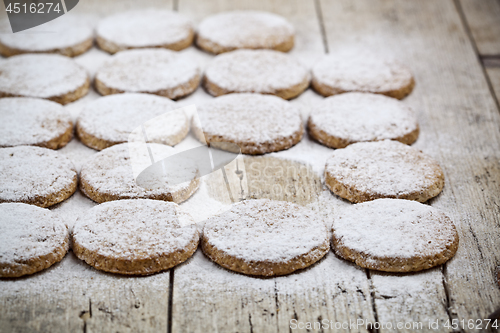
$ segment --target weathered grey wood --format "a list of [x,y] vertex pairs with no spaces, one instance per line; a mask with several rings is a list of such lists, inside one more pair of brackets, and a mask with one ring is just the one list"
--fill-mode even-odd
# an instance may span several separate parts
[[496,0],[459,0],[459,3],[471,32],[480,55],[500,55],[500,1]]
[[[426,322],[433,320],[486,318],[500,303],[500,290],[496,284],[495,268],[500,264],[499,239],[500,119],[480,66],[452,0],[396,1],[370,0],[319,1],[329,50],[357,45],[372,47],[395,54],[414,70],[417,82],[416,90],[404,101],[417,110],[422,132],[415,146],[438,159],[445,170],[447,181],[444,192],[430,203],[448,212],[455,222],[460,233],[461,243],[456,257],[445,266],[417,274],[401,275],[368,272],[338,258],[332,252],[311,268],[290,276],[271,279],[253,278],[230,272],[208,261],[199,250],[192,259],[175,269],[171,332],[193,331],[248,332],[289,331],[290,320],[296,319],[305,326],[326,320],[341,324],[362,318],[365,322],[400,323]],[[34,276],[13,280],[0,280],[0,332],[26,332],[41,331],[60,332],[77,331],[168,332],[169,293],[170,271],[149,277],[121,277],[96,271],[69,253],[61,263]],[[325,51],[314,2],[277,0],[236,2],[180,0],[178,9],[198,22],[209,14],[228,9],[261,9],[275,12],[287,17],[297,28],[296,46],[291,53],[309,66]],[[331,213],[349,204],[326,192],[318,191],[316,178],[311,177],[313,186],[309,189],[303,179],[290,181],[279,176],[279,167],[271,161],[270,175],[261,191],[255,186],[254,196],[280,196],[266,187],[270,181],[306,190],[296,198],[281,197],[306,204],[331,218]],[[102,16],[118,10],[151,6],[173,8],[172,1],[127,2],[115,3],[85,0],[74,11]],[[53,209],[68,219],[69,225],[94,204],[79,193]],[[469,23],[468,5],[479,9],[477,22],[493,23],[479,28],[489,30],[494,22],[480,16],[495,13],[484,6],[496,6],[494,1],[460,1]],[[75,139],[61,152],[67,154],[78,167],[93,153]],[[76,59],[93,73],[109,55],[94,49]],[[307,116],[313,104],[322,98],[309,90],[292,102]],[[95,92],[65,108],[75,117],[86,103],[98,97]],[[498,97],[500,93],[500,72],[495,67],[486,69]],[[179,103],[189,104],[212,98],[200,88],[196,93]],[[184,53],[196,57],[203,65],[213,57],[192,47]],[[482,48],[478,38],[474,36],[481,54],[494,54],[491,40]],[[271,156],[299,159],[308,163],[307,157],[294,156],[294,149]],[[227,198],[215,194],[210,197],[228,203]],[[284,169],[297,163],[288,161],[281,165]],[[362,324],[351,331],[368,331]],[[305,139],[300,146],[317,145]],[[383,328],[378,331],[411,331]],[[317,195],[318,201],[310,200],[310,194]],[[439,332],[448,331],[441,326]]]
[[498,67],[486,67],[486,71],[492,86],[494,90],[495,95],[498,102],[500,105],[500,60],[499,58]]
[[[442,291],[437,278],[434,289],[436,309],[427,309],[427,317],[434,319],[468,319],[486,318],[500,302],[500,292],[495,283],[493,272],[500,259],[498,244],[500,233],[498,206],[500,173],[499,168],[499,114],[489,90],[476,55],[452,1],[421,1],[417,2],[397,1],[341,1],[337,2],[321,1],[329,48],[333,49],[355,45],[382,48],[408,64],[414,71],[417,84],[415,90],[405,101],[418,111],[422,132],[416,146],[439,160],[446,174],[446,185],[442,194],[431,201],[432,205],[448,212],[456,224],[460,235],[460,247],[455,257],[445,265],[444,274],[445,280],[446,302],[442,301]],[[395,321],[399,315],[392,299],[388,300],[377,296],[382,288],[376,278],[372,278],[376,299],[375,304],[380,321]],[[405,318],[411,320],[421,318],[423,314],[411,311]],[[429,274],[429,283],[436,279]],[[401,284],[403,294],[406,286]],[[438,307],[443,307],[447,314]]]
[[[261,332],[290,331],[290,320],[297,320],[297,331],[306,331],[305,325],[326,319],[343,323],[361,316],[367,320],[374,320],[368,282],[365,271],[339,259],[332,253],[311,268],[299,273],[273,279],[262,279],[243,276],[218,267],[198,251],[194,258],[175,269],[172,316],[172,331],[190,332],[200,330],[228,332],[239,331]],[[318,198],[323,197],[323,207],[329,207],[330,211],[343,203],[322,188],[319,174],[304,164],[283,159],[280,153],[268,157],[245,157],[239,167],[245,174],[241,183],[235,175],[236,166],[232,164],[225,169],[235,199],[241,184],[246,191],[243,198],[269,198],[291,201],[318,209]],[[208,15],[226,10],[243,9],[256,9],[274,12],[284,16],[292,22],[297,29],[296,45],[290,53],[309,67],[325,52],[314,3],[303,1],[268,1],[258,2],[208,1],[202,2],[181,0],[179,4],[179,11],[199,21]],[[216,173],[206,179],[210,196],[226,203],[230,203],[222,174]],[[300,108],[305,120],[313,103],[322,98],[309,91],[292,102]],[[202,98],[199,91],[197,96],[187,98],[197,102]],[[205,55],[205,63],[211,60],[211,56]],[[184,313],[193,313],[187,318]],[[367,331],[362,328],[353,331]],[[299,145],[310,144],[302,141]]]

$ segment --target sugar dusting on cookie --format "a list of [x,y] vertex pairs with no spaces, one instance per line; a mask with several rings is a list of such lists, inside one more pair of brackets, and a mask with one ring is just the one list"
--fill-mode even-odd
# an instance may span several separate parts
[[0,276],[13,276],[33,273],[49,266],[62,258],[68,249],[68,230],[62,219],[55,213],[45,209],[31,205],[19,203],[2,203],[0,206]]
[[278,15],[266,12],[254,11],[246,10],[248,11],[234,11],[222,13],[208,17],[201,22],[198,28],[198,39],[206,40],[208,50],[217,53],[227,50],[243,48],[267,48],[272,49],[282,43],[284,43],[291,39],[293,40],[294,30],[293,26],[284,18]]
[[[29,146],[17,146],[19,147],[5,148],[0,149],[0,201],[5,202],[19,201],[24,202],[31,202],[40,204],[54,196],[61,201],[73,193],[76,186],[76,181],[77,173],[73,164],[67,157],[60,153],[49,149]],[[59,198],[62,192],[70,192],[63,198]]]
[[309,72],[303,65],[292,57],[277,51],[267,50],[237,50],[232,52],[219,55],[209,64],[205,73],[206,80],[225,90],[233,92],[252,92],[272,94],[279,90],[292,89],[290,88],[306,83],[301,91],[305,89],[309,80]]
[[84,85],[88,79],[86,71],[71,59],[64,56],[53,54],[25,54],[8,58],[7,60],[0,63],[0,92],[12,95],[21,96],[45,98],[50,98],[56,96],[60,96],[76,90]]

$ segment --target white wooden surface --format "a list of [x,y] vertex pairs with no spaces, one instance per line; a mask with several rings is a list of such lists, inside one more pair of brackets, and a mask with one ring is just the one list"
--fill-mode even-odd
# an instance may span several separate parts
[[[296,47],[289,53],[309,67],[326,52],[342,48],[372,48],[395,55],[412,68],[418,82],[415,91],[404,101],[417,110],[422,132],[415,146],[439,160],[446,174],[445,190],[429,204],[447,211],[455,222],[460,234],[460,246],[455,258],[443,266],[415,274],[388,274],[365,270],[338,258],[331,252],[313,267],[289,276],[270,279],[253,278],[230,272],[211,262],[199,251],[187,262],[169,271],[147,277],[123,277],[99,272],[81,262],[70,252],[62,262],[47,270],[30,277],[0,281],[0,332],[282,332],[307,330],[290,328],[291,319],[304,323],[326,320],[342,324],[357,320],[385,322],[386,326],[370,331],[391,332],[416,331],[412,329],[388,329],[387,324],[422,322],[422,331],[429,331],[428,322],[440,320],[439,332],[452,331],[441,326],[446,320],[486,318],[500,303],[500,291],[495,279],[495,269],[500,263],[499,183],[500,179],[500,116],[476,50],[498,54],[495,42],[479,42],[480,32],[471,33],[477,40],[471,41],[467,31],[479,31],[481,19],[492,20],[482,0],[441,1],[367,0],[291,0],[232,1],[228,0],[129,1],[117,2],[84,0],[74,9],[75,13],[102,16],[114,11],[149,6],[176,10],[192,18],[196,24],[210,14],[233,9],[260,9],[284,15],[297,29]],[[327,156],[328,150],[306,138],[296,148],[267,157],[242,160],[238,166],[248,174],[245,195],[296,201],[319,211],[328,218],[337,210],[349,204],[331,195],[321,184],[320,156]],[[183,206],[201,220],[207,214],[213,214],[209,205],[203,206],[204,194],[216,203],[230,204],[219,173],[206,178],[210,191],[200,191]],[[63,215],[70,225],[95,204],[77,192],[72,198],[52,209]],[[78,167],[95,152],[74,139],[62,152],[72,159]],[[110,57],[97,48],[75,59],[92,73]],[[321,97],[310,90],[291,102],[299,107],[305,117]],[[182,53],[204,65],[214,57],[191,46]],[[99,97],[92,91],[88,96],[66,107],[76,117],[84,105]],[[195,104],[211,98],[200,88],[192,95],[180,101],[181,105]],[[458,9],[460,5],[463,12],[476,8],[475,26],[465,26]],[[226,170],[231,180],[231,190],[235,198],[240,185],[232,165]],[[500,88],[500,73],[487,70],[494,87]],[[362,325],[336,331],[370,332]],[[292,189],[286,193],[268,190],[274,185]],[[297,177],[282,176],[287,167],[297,171]],[[310,151],[317,153],[316,159],[306,154]],[[296,161],[278,162],[285,157]],[[466,328],[462,331],[473,332],[480,330]],[[312,164],[304,169],[300,163]],[[496,6],[493,0],[487,5]]]

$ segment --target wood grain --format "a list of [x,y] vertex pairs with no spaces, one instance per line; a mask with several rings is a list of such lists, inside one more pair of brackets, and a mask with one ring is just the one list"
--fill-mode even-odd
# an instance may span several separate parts
[[[444,268],[444,290],[435,276],[426,275],[427,283],[434,283],[434,304],[442,309],[426,309],[428,318],[444,320],[449,319],[468,319],[486,318],[500,302],[500,293],[494,282],[494,270],[500,259],[500,249],[496,246],[500,231],[498,208],[499,202],[499,150],[500,137],[498,129],[499,114],[486,82],[476,55],[452,1],[422,1],[418,2],[392,1],[344,1],[334,2],[322,1],[323,16],[330,18],[324,22],[330,50],[343,47],[373,47],[382,48],[410,66],[414,72],[417,84],[415,90],[405,101],[417,111],[421,125],[421,135],[415,146],[434,157],[441,163],[446,175],[445,190],[431,204],[448,212],[456,224],[460,235],[460,245],[457,254]],[[376,308],[380,320],[394,321],[399,316],[392,305],[392,299],[376,298]],[[412,311],[405,317],[410,320],[421,318],[424,314]],[[423,302],[429,296],[418,293],[414,303],[421,297]],[[376,280],[372,278],[375,290],[383,289]],[[401,292],[413,286],[403,284]]]
[[[352,328],[353,332],[398,332],[415,331],[414,327],[370,329],[365,323],[422,323],[422,331],[434,331],[427,328],[429,321],[463,320],[485,318],[500,305],[500,289],[497,284],[496,268],[500,263],[500,222],[498,208],[500,204],[500,115],[486,82],[478,57],[462,23],[454,1],[352,0],[318,1],[286,0],[247,1],[213,0],[200,2],[195,0],[131,2],[85,0],[71,12],[101,16],[120,10],[149,7],[177,8],[198,23],[202,18],[219,11],[237,9],[259,9],[274,12],[287,17],[297,29],[296,47],[289,53],[310,67],[326,52],[348,47],[372,48],[395,55],[413,69],[417,83],[415,91],[403,101],[417,111],[421,127],[421,136],[414,146],[437,159],[445,170],[446,184],[443,193],[429,203],[449,213],[460,232],[460,245],[456,257],[445,265],[421,273],[400,275],[366,271],[330,253],[312,267],[288,276],[270,279],[260,279],[233,273],[211,262],[199,251],[188,261],[172,270],[148,277],[122,277],[97,271],[80,261],[70,252],[62,262],[47,270],[30,277],[0,280],[0,332],[99,332],[103,331],[122,332],[259,332],[290,331],[290,321],[326,325],[317,330],[315,325],[309,331],[336,331],[335,324],[363,320],[365,324]],[[336,210],[350,204],[332,195],[319,184],[320,174],[317,167],[306,167],[307,155],[301,162],[291,161],[292,151],[242,161],[239,166],[247,175],[241,183],[235,164],[228,165],[226,172],[234,198],[266,197],[297,202],[320,212],[328,222]],[[481,55],[499,54],[495,16],[498,0],[457,0],[462,7]],[[72,226],[77,216],[84,213],[95,204],[78,193],[55,208]],[[78,167],[94,153],[75,139],[60,152],[68,155]],[[210,197],[224,203],[230,202],[221,173],[208,176]],[[93,73],[110,55],[94,49],[75,59]],[[300,108],[305,121],[313,106],[323,98],[309,90],[291,102]],[[214,57],[191,46],[182,54],[195,57],[203,66]],[[99,96],[95,92],[65,108],[75,117],[84,105]],[[498,97],[500,93],[500,71],[492,67],[486,70]],[[201,88],[179,104],[190,104],[211,99]],[[316,144],[306,137],[299,145],[306,148]],[[289,178],[287,170],[297,170],[297,174]],[[450,331],[440,325],[438,332]],[[308,331],[305,327],[291,331]]]
[[488,76],[494,91],[497,100],[499,105],[500,105],[500,59],[499,62],[499,66],[495,67],[486,67],[486,72]]
[[495,55],[500,56],[500,1],[496,0],[459,0],[459,4],[464,14],[467,23],[480,55],[485,56]]

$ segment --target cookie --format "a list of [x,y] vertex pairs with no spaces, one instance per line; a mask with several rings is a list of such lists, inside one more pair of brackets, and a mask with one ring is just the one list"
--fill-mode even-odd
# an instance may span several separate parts
[[189,120],[183,111],[173,111],[179,108],[176,103],[166,98],[148,94],[126,93],[103,97],[88,104],[79,115],[76,127],[77,137],[88,147],[99,150],[121,143],[127,142],[132,131],[142,125],[147,133],[148,142],[154,142],[173,146],[183,140],[189,131]]
[[293,48],[294,44],[294,36],[295,32],[293,26],[284,18],[278,15],[266,12],[254,11],[235,11],[220,13],[209,17],[205,19],[200,23],[196,40],[197,45],[202,49],[209,52],[217,54],[238,49],[270,49],[278,51],[286,52]]
[[146,10],[122,12],[105,18],[98,24],[96,31],[97,35],[96,40],[98,46],[105,51],[113,54],[121,50],[140,48],[165,48],[177,51],[184,49],[192,44],[194,36],[194,30],[190,21],[182,15],[172,11],[153,9],[146,9]]
[[206,70],[203,81],[204,86],[207,91],[214,96],[218,96],[236,92],[250,92],[275,95],[285,99],[290,99],[295,97],[302,93],[309,85],[309,72],[303,65],[293,58],[281,52],[269,50],[237,50],[219,55],[211,62]]
[[[154,161],[159,161],[170,156],[175,153],[174,149],[168,146],[154,143],[148,144],[147,148],[143,150],[127,143],[122,143],[105,149],[91,157],[83,166],[80,173],[80,189],[89,198],[99,203],[115,200],[130,199],[152,199],[168,201],[173,201],[177,203],[187,200],[197,189],[199,185],[198,170],[186,167],[184,178],[190,180],[179,183],[175,181],[177,174],[168,173],[165,177],[161,175],[150,182],[147,187],[140,186],[136,181],[138,174],[137,170],[142,171],[152,164],[149,153],[150,149]],[[177,168],[173,168],[173,173],[181,171]]]
[[335,194],[343,198],[356,203],[373,200],[379,198],[392,198],[412,200],[424,202],[440,193],[444,186],[444,175],[440,166],[434,159],[411,147],[397,141],[385,140],[384,141],[356,143],[342,149],[335,150],[332,156],[327,160],[325,170],[325,181],[328,188]]
[[386,95],[393,98],[401,99],[408,95],[413,89],[415,82],[411,71],[399,61],[369,53],[338,52],[326,56],[315,65],[312,69],[312,80],[311,85],[317,92],[324,96],[329,96],[351,91],[368,92]]
[[143,199],[123,200],[105,203],[94,207],[77,220],[72,232],[72,249],[76,256],[95,268],[107,272],[131,275],[147,275],[168,269],[188,259],[196,251],[199,241],[199,233],[195,223],[190,215],[180,210],[178,205],[174,203]]
[[67,157],[60,153],[46,148],[27,146],[19,146],[8,148],[0,148],[0,203],[7,202],[21,202],[36,205],[42,207],[48,207],[63,201],[69,197],[75,192],[77,185],[77,172],[73,164]]
[[17,277],[34,273],[45,269],[62,260],[69,248],[69,236],[67,227],[61,218],[55,213],[49,210],[31,205],[20,203],[2,203],[0,206],[0,277]]
[[71,59],[64,56],[53,54],[24,54],[11,57],[0,63],[0,97],[34,97],[47,99],[64,105],[77,100],[88,93],[90,82],[87,72],[79,65]]
[[372,201],[354,205],[334,217],[333,228],[333,248],[335,253],[343,258],[354,262],[364,268],[390,272],[406,272],[419,271],[443,264],[455,255],[458,247],[459,238],[454,224],[446,214],[439,210],[430,206],[413,201],[396,199],[379,199]]
[[233,205],[231,209],[217,216],[208,219],[205,224],[201,244],[202,249],[205,255],[221,266],[234,271],[249,275],[270,276],[284,275],[309,266],[321,259],[329,250],[329,238],[328,231],[323,221],[313,212],[306,208],[287,202],[264,199],[244,201]]
[[331,148],[343,148],[353,143],[389,139],[396,140],[406,144],[412,144],[419,136],[419,127],[417,119],[412,109],[396,99],[376,94],[352,92],[326,98],[314,109],[309,118],[308,123],[309,133],[313,139]]
[[77,56],[87,51],[92,47],[93,41],[93,32],[91,26],[82,19],[74,16],[69,17],[61,17],[25,31],[10,34],[6,33],[0,35],[0,54],[7,57],[27,53],[53,53],[71,57]]
[[239,146],[243,154],[263,154],[287,149],[298,143],[303,137],[303,127],[300,113],[292,104],[276,96],[242,93],[218,97],[213,100],[198,107],[198,114],[199,118],[193,117],[193,132],[200,142],[205,142],[225,150],[225,146],[217,143],[224,142],[234,143]]
[[95,78],[95,86],[97,91],[103,95],[107,95],[127,92],[146,93],[154,94],[166,97],[172,99],[183,97],[193,92],[198,87],[200,80],[199,68],[195,63],[187,59],[178,53],[170,50],[162,49],[138,49],[122,51],[114,55],[108,63],[97,71]]
[[0,118],[3,120],[0,123],[0,147],[9,147],[23,145],[33,145],[53,149],[58,149],[65,146],[73,137],[73,124],[69,114],[60,104],[46,100],[31,98],[2,98],[0,101]]

